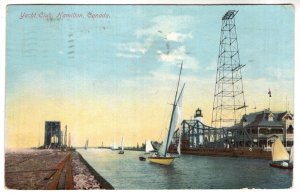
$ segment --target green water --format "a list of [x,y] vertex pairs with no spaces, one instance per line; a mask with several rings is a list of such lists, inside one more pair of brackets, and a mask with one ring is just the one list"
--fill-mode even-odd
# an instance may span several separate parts
[[138,157],[145,153],[134,151],[125,151],[125,154],[121,155],[117,151],[113,151],[105,149],[94,149],[82,150],[78,150],[91,166],[116,189],[233,189],[250,188],[269,189],[288,188],[292,186],[293,172],[290,170],[286,170],[269,167],[269,160],[263,159],[224,157],[217,157],[184,155],[180,158],[175,159],[172,165],[168,166],[153,164],[147,161],[140,161]]

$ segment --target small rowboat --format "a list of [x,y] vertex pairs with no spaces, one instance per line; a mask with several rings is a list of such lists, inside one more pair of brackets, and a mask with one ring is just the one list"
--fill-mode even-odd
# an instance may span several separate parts
[[146,158],[141,156],[139,158],[140,161],[146,161]]

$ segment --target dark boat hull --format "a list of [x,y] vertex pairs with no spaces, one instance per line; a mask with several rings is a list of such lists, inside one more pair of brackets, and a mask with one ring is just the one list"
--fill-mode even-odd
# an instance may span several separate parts
[[270,163],[268,164],[272,167],[283,169],[293,169],[293,166],[289,164],[288,166],[284,166],[280,164],[276,163]]
[[139,157],[139,160],[142,161],[146,161],[146,158],[144,157]]

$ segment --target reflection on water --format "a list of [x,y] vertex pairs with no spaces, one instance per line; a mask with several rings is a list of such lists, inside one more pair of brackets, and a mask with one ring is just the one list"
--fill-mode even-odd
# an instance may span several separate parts
[[268,189],[287,188],[291,187],[293,174],[292,170],[285,170],[273,168],[269,166],[269,160],[263,159],[242,158],[198,156],[186,155],[176,159],[171,166],[167,166],[149,163],[148,161],[140,161],[138,157],[145,153],[134,151],[125,151],[125,154],[121,155],[117,151],[113,151],[105,149],[90,149],[86,150],[78,150],[94,169],[110,183],[116,189],[229,189],[252,188],[264,188]]

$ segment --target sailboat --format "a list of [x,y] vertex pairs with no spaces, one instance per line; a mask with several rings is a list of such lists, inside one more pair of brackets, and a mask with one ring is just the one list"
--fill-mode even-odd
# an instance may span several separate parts
[[[278,168],[287,169],[292,169],[294,164],[290,163],[290,156],[279,138],[277,138],[273,144],[272,147],[272,161],[270,164],[270,166]],[[291,152],[291,156],[293,159],[292,150]]]
[[121,151],[120,149],[119,154],[124,154],[124,143],[123,138],[122,136],[121,145]]
[[87,138],[85,145],[84,149],[85,148],[86,151],[88,147],[88,140]]
[[[155,149],[154,149],[150,140],[146,140],[145,143],[145,154],[151,154],[149,153],[155,151]],[[141,161],[145,161],[146,159],[147,158],[143,156],[139,156],[139,160]]]
[[149,153],[154,151],[154,149],[152,145],[150,140],[147,140],[145,143],[145,154],[149,154]]
[[117,150],[118,148],[118,147],[115,142],[114,140],[111,147],[112,150]]
[[177,86],[172,112],[168,130],[167,135],[164,140],[158,151],[158,152],[153,155],[148,157],[148,159],[151,163],[155,163],[165,165],[169,165],[173,162],[176,157],[172,156],[169,154],[167,152],[172,140],[175,131],[178,124],[179,114],[180,116],[180,110],[182,98],[183,91],[185,84],[183,86],[178,96],[178,90],[180,82],[180,78],[182,69],[182,62],[181,65]]

